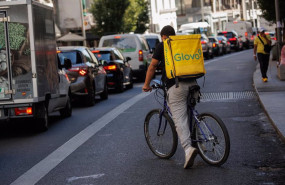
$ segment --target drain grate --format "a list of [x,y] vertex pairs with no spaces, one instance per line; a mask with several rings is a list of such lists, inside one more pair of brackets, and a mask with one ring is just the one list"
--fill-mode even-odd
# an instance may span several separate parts
[[215,101],[230,101],[234,100],[251,99],[255,99],[257,97],[255,93],[256,92],[250,91],[245,91],[243,92],[224,92],[206,93],[202,93],[201,100],[202,102]]

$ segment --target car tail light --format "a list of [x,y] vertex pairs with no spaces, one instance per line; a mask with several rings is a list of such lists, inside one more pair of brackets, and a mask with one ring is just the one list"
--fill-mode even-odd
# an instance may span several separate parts
[[14,109],[15,113],[16,116],[23,115],[32,115],[33,114],[32,107],[22,107],[20,108],[16,108]]
[[109,82],[106,84],[111,85],[115,85],[115,83],[113,82]]
[[277,40],[275,36],[274,38],[272,39],[276,41]]
[[220,43],[222,43],[221,39],[219,42]]
[[57,53],[61,53],[61,51],[57,50]]
[[254,40],[254,36],[252,34],[251,39],[252,40]]
[[105,71],[106,70],[113,71],[117,70],[117,66],[115,65],[107,65],[109,66],[104,66]]
[[247,31],[246,33],[245,31],[245,37],[249,36],[248,35]]
[[116,36],[113,38],[118,39],[122,38],[120,37],[122,36]]
[[227,34],[227,31],[224,31],[221,33],[226,34]]
[[213,47],[216,47],[216,43],[213,43]]
[[92,50],[92,53],[99,53],[101,51],[97,50]]
[[232,41],[236,41],[238,39],[236,38],[231,38],[228,40]]
[[228,44],[231,44],[229,43],[231,42],[227,41]]
[[206,44],[206,41],[201,41],[201,44]]
[[143,61],[143,51],[141,50],[139,50],[139,61]]
[[66,73],[65,76],[68,82],[69,80],[70,82],[68,75]]
[[85,76],[86,75],[88,71],[87,68],[74,67],[74,68],[69,69],[69,71],[76,72],[78,72],[81,76]]

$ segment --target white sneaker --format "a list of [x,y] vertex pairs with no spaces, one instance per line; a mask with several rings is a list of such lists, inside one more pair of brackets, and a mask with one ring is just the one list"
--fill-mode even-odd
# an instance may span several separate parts
[[185,160],[184,169],[186,169],[193,166],[195,157],[197,156],[198,152],[199,151],[195,148],[193,147],[189,147],[191,148],[186,149],[185,154]]

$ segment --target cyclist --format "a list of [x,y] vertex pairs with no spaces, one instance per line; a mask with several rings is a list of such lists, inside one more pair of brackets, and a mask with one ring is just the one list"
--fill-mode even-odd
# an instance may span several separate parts
[[[166,77],[165,66],[164,51],[163,42],[160,42],[156,47],[152,59],[151,63],[148,68],[144,85],[141,89],[145,92],[151,91],[150,82],[153,77],[156,69],[160,64],[163,70],[162,75],[162,82],[166,85],[167,91],[167,101],[169,106],[179,139],[183,148],[185,152],[185,162],[184,167],[185,169],[193,166],[194,160],[198,152],[196,148],[192,147],[191,144],[188,115],[187,112],[187,98],[189,91],[189,87],[196,85],[196,79],[179,79],[179,87],[176,88],[175,83],[175,79],[169,79]],[[173,27],[168,25],[163,27],[160,34],[163,40],[167,39],[170,36],[175,35],[175,31]]]

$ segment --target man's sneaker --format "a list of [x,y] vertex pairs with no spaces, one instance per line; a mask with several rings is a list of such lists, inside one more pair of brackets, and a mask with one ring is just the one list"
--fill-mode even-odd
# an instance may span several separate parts
[[192,147],[191,147],[187,149],[186,148],[185,155],[185,160],[184,169],[186,169],[193,166],[195,157],[197,156],[198,150],[196,148]]
[[269,80],[267,78],[263,78],[263,82],[267,82]]

